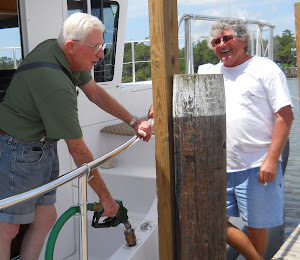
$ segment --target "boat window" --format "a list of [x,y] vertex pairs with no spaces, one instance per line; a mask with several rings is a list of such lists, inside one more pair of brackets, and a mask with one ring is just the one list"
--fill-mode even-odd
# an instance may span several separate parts
[[119,12],[119,3],[112,1],[107,1],[91,0],[91,14],[99,18],[103,22],[105,26],[104,41],[106,44],[106,48],[103,53],[105,54],[104,59],[100,59],[98,63],[94,66],[94,78],[96,82],[101,82],[112,81],[114,76],[115,59],[117,39],[117,35]]
[[79,12],[85,12],[86,14],[87,10],[87,5],[86,0],[69,0],[67,1],[68,9],[68,16],[69,16],[74,13]]
[[11,0],[9,1],[0,1],[0,101],[2,101],[5,91],[10,82],[12,75],[20,62],[22,58],[21,39],[20,35],[19,18],[18,10],[17,5],[17,0]]
[[[99,61],[94,67],[94,78],[96,82],[101,82],[112,81],[114,76],[115,59],[117,38],[117,33],[119,13],[119,5],[116,1],[100,0],[91,0],[91,14],[100,19],[104,23],[105,27],[105,31],[103,37],[106,44],[106,48],[104,51],[104,58],[99,60]],[[68,0],[68,16],[76,12],[87,12],[87,5],[86,0]]]

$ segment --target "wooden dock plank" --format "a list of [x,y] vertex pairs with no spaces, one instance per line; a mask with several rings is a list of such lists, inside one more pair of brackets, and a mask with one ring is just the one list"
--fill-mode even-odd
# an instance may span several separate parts
[[272,259],[273,260],[282,260],[280,259],[289,260],[300,259],[300,223],[297,227],[285,242],[280,249],[275,255]]

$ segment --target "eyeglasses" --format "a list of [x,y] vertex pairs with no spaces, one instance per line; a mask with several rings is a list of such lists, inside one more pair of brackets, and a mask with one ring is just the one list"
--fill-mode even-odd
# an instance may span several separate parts
[[94,48],[94,53],[96,54],[102,49],[104,51],[106,47],[106,43],[101,44],[94,46],[84,42],[77,40],[72,40],[78,42],[81,44],[89,46]]
[[234,37],[233,35],[225,35],[225,36],[217,38],[212,40],[211,43],[213,47],[218,47],[220,45],[221,41],[221,39],[224,43],[228,44],[232,42]]

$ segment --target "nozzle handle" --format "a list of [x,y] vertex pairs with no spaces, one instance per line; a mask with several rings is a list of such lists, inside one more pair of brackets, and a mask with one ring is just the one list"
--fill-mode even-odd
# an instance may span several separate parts
[[115,201],[119,204],[119,209],[116,215],[116,216],[107,218],[101,223],[99,223],[99,221],[104,211],[103,207],[100,202],[100,208],[99,210],[94,212],[92,223],[92,226],[95,228],[100,228],[115,227],[119,225],[120,223],[124,223],[128,222],[127,210],[123,205],[122,201],[118,200]]

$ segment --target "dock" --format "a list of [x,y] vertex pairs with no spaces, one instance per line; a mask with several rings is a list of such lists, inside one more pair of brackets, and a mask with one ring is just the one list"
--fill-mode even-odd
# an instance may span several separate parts
[[273,260],[293,260],[300,259],[300,223],[297,227],[288,238],[284,243],[282,246],[272,259]]

